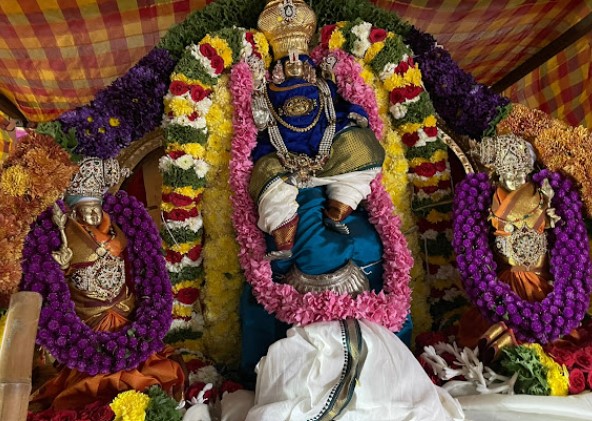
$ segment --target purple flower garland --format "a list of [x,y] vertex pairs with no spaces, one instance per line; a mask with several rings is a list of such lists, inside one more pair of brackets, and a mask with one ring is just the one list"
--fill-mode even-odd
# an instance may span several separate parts
[[172,294],[163,256],[160,251],[160,238],[156,227],[142,204],[135,198],[120,191],[115,196],[106,194],[103,208],[111,217],[113,222],[120,226],[128,241],[126,251],[136,298],[136,308],[132,315],[133,322],[114,332],[96,332],[84,323],[75,312],[68,285],[63,272],[52,257],[52,252],[61,246],[59,229],[52,223],[52,210],[47,210],[42,213],[32,228],[25,242],[23,253],[23,277],[21,289],[40,293],[44,298],[39,324],[37,343],[45,348],[61,363],[71,368],[93,375],[133,369],[164,346],[162,340],[171,324]]
[[504,115],[503,109],[509,106],[511,100],[494,92],[487,86],[477,83],[472,75],[462,70],[446,50],[436,45],[433,36],[412,28],[404,39],[413,50],[415,60],[419,63],[422,73],[423,81],[435,108],[438,113],[446,122],[449,127],[457,133],[479,139],[493,127]]
[[493,322],[504,321],[515,333],[518,339],[528,342],[548,343],[568,333],[579,325],[588,308],[591,289],[591,267],[586,230],[581,214],[582,204],[578,193],[571,181],[558,173],[543,170],[533,175],[533,181],[540,186],[546,177],[556,193],[551,204],[561,218],[554,229],[548,231],[550,262],[550,270],[554,284],[553,290],[541,302],[527,302],[512,291],[509,285],[498,280],[496,272],[497,268],[490,245],[490,225],[487,220],[494,190],[485,173],[470,174],[457,186],[454,204],[454,232],[453,247],[457,255],[458,268],[467,293],[484,317]]
[[64,113],[59,119],[64,132],[74,129],[78,143],[74,153],[86,156],[96,156],[103,159],[117,156],[120,150],[154,129],[160,123],[163,110],[162,97],[167,93],[169,77],[175,65],[175,61],[167,50],[155,48],[124,75],[116,80],[107,88],[98,92],[94,100],[89,104]]

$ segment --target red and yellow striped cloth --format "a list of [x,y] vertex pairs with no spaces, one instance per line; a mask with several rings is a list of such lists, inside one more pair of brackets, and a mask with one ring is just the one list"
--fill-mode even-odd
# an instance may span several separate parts
[[[431,33],[450,53],[463,69],[473,74],[478,82],[491,86],[592,12],[592,2],[579,0],[532,1],[528,0],[415,0],[411,1],[375,0],[378,6],[395,12],[424,32]],[[522,79],[504,92],[511,100],[546,112],[573,125],[592,126],[592,32]]]
[[123,74],[154,47],[171,26],[184,20],[191,11],[205,7],[206,0],[30,0],[16,1],[0,1],[0,92],[13,102],[30,121],[46,121],[54,119],[66,110],[91,102],[96,92]]
[[[203,8],[208,0],[12,0],[0,2],[0,92],[13,101],[30,121],[47,121],[55,118],[68,109],[88,103],[96,92],[123,74],[152,48],[171,26],[183,20],[191,11]],[[451,52],[462,68],[471,72],[480,83],[493,84],[522,62],[529,58],[592,11],[592,3],[579,0],[546,1],[516,0],[415,0],[411,1],[373,0],[378,6],[395,12],[422,30],[433,34],[441,44]],[[591,34],[540,67],[505,92],[512,100],[547,112],[572,124],[592,125]]]

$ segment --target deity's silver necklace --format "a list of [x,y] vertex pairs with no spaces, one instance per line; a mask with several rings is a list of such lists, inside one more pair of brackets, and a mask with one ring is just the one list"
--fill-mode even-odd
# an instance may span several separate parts
[[[275,149],[283,167],[295,175],[297,188],[308,187],[312,176],[322,169],[328,159],[336,129],[336,115],[329,85],[322,79],[318,79],[316,83],[320,93],[319,111],[312,124],[304,128],[300,128],[287,123],[277,114],[267,94],[267,86],[263,87],[262,92],[255,96],[253,107],[255,112],[262,112],[266,115],[255,119],[259,130],[268,129],[271,144]],[[288,150],[279,130],[278,123],[295,132],[301,133],[311,130],[318,122],[323,111],[327,119],[328,123],[320,143],[317,155],[313,158],[305,154],[294,154]]]

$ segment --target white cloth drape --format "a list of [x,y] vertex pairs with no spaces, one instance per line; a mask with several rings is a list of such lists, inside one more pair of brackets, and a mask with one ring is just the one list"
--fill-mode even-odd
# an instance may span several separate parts
[[560,397],[552,396],[506,395],[479,395],[458,397],[458,399],[466,413],[467,418],[473,421],[506,421],[510,420],[531,421],[592,421],[592,393],[587,392],[577,395]]
[[[264,358],[259,363],[254,405],[247,414],[246,421],[316,420],[326,407],[335,384],[339,382],[345,368],[343,330],[339,321],[318,323],[304,327],[293,327],[288,332],[288,337],[273,344]],[[441,421],[465,419],[456,401],[444,391],[434,386],[410,351],[393,333],[378,325],[367,321],[360,321],[363,350],[359,356],[359,376],[351,399],[340,415],[334,419],[341,421],[365,420],[380,421]]]

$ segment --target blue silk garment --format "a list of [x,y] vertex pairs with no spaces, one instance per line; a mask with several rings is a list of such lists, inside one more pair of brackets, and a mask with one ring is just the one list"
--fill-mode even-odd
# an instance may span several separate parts
[[[367,213],[361,206],[344,220],[350,231],[349,235],[340,234],[323,225],[323,210],[326,199],[324,187],[300,189],[297,199],[299,220],[292,258],[272,262],[274,281],[281,282],[282,275],[287,273],[293,265],[306,274],[315,275],[330,273],[344,266],[351,260],[366,273],[372,290],[379,292],[382,288],[382,256],[383,250],[381,241],[373,225],[369,222]],[[295,117],[281,116],[287,124],[301,128],[310,126],[317,119],[317,123],[307,131],[297,132],[278,124],[279,131],[288,150],[293,153],[304,154],[314,157],[317,153],[323,135],[329,123],[324,110],[319,110],[321,93],[318,87],[300,78],[290,78],[278,85],[270,84],[267,90],[270,103],[278,113],[287,100],[300,96],[315,101],[316,106],[307,114]],[[255,379],[254,368],[271,344],[284,337],[289,326],[267,313],[252,295],[251,287],[247,285],[241,298],[242,347],[241,362],[241,381],[247,385]],[[336,116],[336,134],[352,123],[348,116],[352,112],[366,118],[367,114],[361,106],[347,102],[338,94],[336,85],[328,79],[327,83],[331,92]],[[254,163],[264,156],[276,152],[266,130],[258,134],[257,145],[251,154]],[[412,325],[410,315],[398,335],[406,344],[410,342]],[[274,242],[271,236],[267,236],[268,251],[274,250]],[[299,59],[314,65],[308,56],[300,55]]]
[[[367,276],[372,290],[379,292],[382,288],[382,256],[383,250],[381,241],[373,225],[369,222],[367,213],[361,206],[343,221],[350,229],[350,235],[340,234],[326,227],[322,222],[323,216],[322,211],[326,199],[323,186],[300,190],[297,200],[300,206],[298,212],[300,219],[298,225],[292,259],[271,262],[275,280],[281,282],[281,275],[287,273],[294,264],[303,272],[313,275],[333,272],[342,267],[350,260],[363,269]],[[241,372],[244,382],[254,381],[254,368],[260,358],[266,355],[268,347],[277,340],[285,337],[289,325],[279,321],[272,315],[268,314],[252,295],[251,287],[247,285],[241,298],[242,347],[241,364]],[[396,335],[409,346],[411,338],[412,324],[410,314],[403,327]],[[266,236],[268,250],[274,250],[274,242],[271,236]]]

